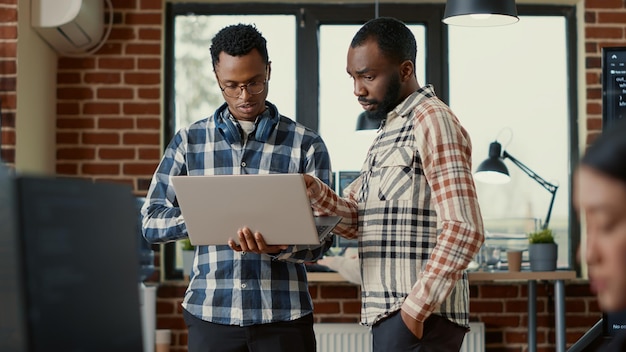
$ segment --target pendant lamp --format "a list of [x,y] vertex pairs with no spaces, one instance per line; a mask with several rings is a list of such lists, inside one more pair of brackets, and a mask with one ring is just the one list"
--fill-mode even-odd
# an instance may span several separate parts
[[473,27],[501,26],[515,23],[519,21],[515,4],[515,0],[447,0],[444,15],[443,22],[449,25]]

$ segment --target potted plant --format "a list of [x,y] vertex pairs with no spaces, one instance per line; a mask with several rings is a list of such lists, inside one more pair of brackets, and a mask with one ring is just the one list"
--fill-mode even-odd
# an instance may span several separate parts
[[190,238],[186,238],[181,241],[182,258],[183,264],[183,275],[185,279],[189,279],[192,269],[195,252],[195,246],[192,245],[189,239]]
[[531,271],[552,271],[556,270],[557,259],[558,255],[558,247],[554,240],[553,230],[545,228],[528,234],[529,246],[529,259]]

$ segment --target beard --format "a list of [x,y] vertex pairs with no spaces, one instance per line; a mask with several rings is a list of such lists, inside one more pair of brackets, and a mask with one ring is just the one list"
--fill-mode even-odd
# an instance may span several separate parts
[[376,110],[370,111],[366,111],[368,118],[373,119],[380,121],[384,120],[389,112],[393,110],[397,104],[400,95],[400,91],[401,85],[400,78],[398,74],[394,74],[391,78],[384,96],[381,102],[374,100],[368,102],[373,104],[377,104]]

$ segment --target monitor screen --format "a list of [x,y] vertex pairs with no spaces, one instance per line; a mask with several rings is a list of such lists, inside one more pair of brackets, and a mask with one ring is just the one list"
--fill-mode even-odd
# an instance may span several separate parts
[[343,192],[349,184],[350,184],[360,175],[360,171],[338,171],[337,176],[337,194],[341,196],[343,196]]
[[136,201],[129,187],[117,184],[96,183],[86,180],[20,176],[15,179],[19,236],[22,249],[20,261],[26,303],[25,314],[29,351],[122,351],[135,352],[143,350],[142,332],[139,297],[139,264],[136,229],[137,221]]
[[605,130],[611,127],[613,123],[626,117],[626,47],[602,47],[602,73],[603,113],[603,129]]

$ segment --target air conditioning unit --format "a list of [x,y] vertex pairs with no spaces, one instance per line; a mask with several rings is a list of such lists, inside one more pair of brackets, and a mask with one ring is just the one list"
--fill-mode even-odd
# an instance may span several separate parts
[[41,37],[54,49],[61,54],[82,53],[99,43],[102,38],[104,27],[104,5],[103,0],[31,0],[31,24]]

